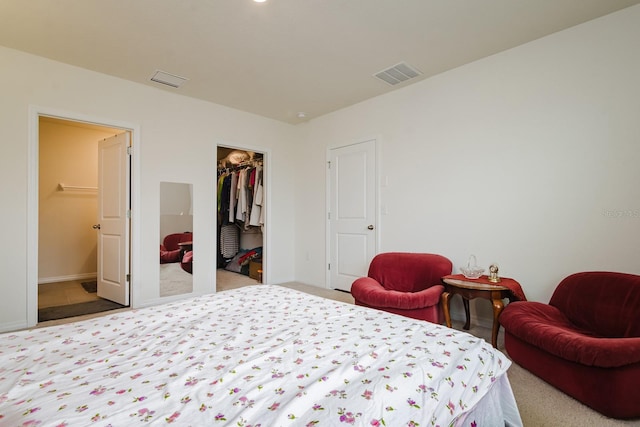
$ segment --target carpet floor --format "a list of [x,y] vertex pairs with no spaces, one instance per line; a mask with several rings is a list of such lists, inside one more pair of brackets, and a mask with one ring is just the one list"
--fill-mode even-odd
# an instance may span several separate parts
[[59,306],[49,307],[43,308],[38,310],[38,322],[67,318],[117,309],[124,308],[125,306],[119,304],[105,299],[100,299],[95,301]]

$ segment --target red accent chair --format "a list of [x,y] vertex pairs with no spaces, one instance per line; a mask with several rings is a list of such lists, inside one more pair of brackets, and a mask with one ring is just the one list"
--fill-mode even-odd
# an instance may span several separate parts
[[583,272],[571,275],[562,280],[555,290],[548,304],[529,301],[511,302],[502,312],[499,319],[505,331],[505,349],[512,360],[555,387],[606,416],[617,418],[640,418],[640,276],[631,274],[608,272]]
[[180,262],[182,268],[189,273],[192,273],[192,266],[193,254],[191,250],[186,251],[180,247],[180,243],[191,242],[193,241],[193,232],[186,232],[182,233],[178,233],[168,234],[163,240],[163,242],[160,246],[160,264]]
[[450,260],[440,255],[432,254],[391,252],[379,254],[372,259],[368,272],[368,277],[363,277],[354,281],[351,288],[351,293],[357,305],[364,306],[434,323],[442,323],[442,313],[440,309],[440,298],[444,288],[441,281],[442,277],[452,273],[452,264]]

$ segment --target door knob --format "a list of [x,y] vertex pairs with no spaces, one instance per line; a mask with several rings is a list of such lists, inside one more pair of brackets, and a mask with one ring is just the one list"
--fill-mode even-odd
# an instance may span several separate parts
[[366,228],[368,228],[368,230],[373,230],[374,229],[374,225],[370,225]]
[[92,226],[92,228],[97,230],[101,228],[100,224],[96,224]]

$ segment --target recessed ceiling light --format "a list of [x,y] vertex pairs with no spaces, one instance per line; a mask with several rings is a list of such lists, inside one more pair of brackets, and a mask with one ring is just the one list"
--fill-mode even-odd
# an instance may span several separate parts
[[301,119],[306,117],[306,113],[304,112],[298,112],[297,115],[297,117]]

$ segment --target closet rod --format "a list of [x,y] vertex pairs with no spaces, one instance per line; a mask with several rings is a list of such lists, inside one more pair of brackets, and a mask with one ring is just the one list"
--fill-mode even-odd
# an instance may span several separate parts
[[257,159],[259,160],[251,160],[243,162],[236,164],[237,165],[222,167],[224,166],[219,166],[219,171],[225,170],[226,171],[241,169],[248,166],[256,166],[264,164],[262,159]]
[[79,186],[75,186],[67,185],[59,182],[58,187],[60,191],[76,190],[85,191],[97,191],[98,189],[97,187]]

